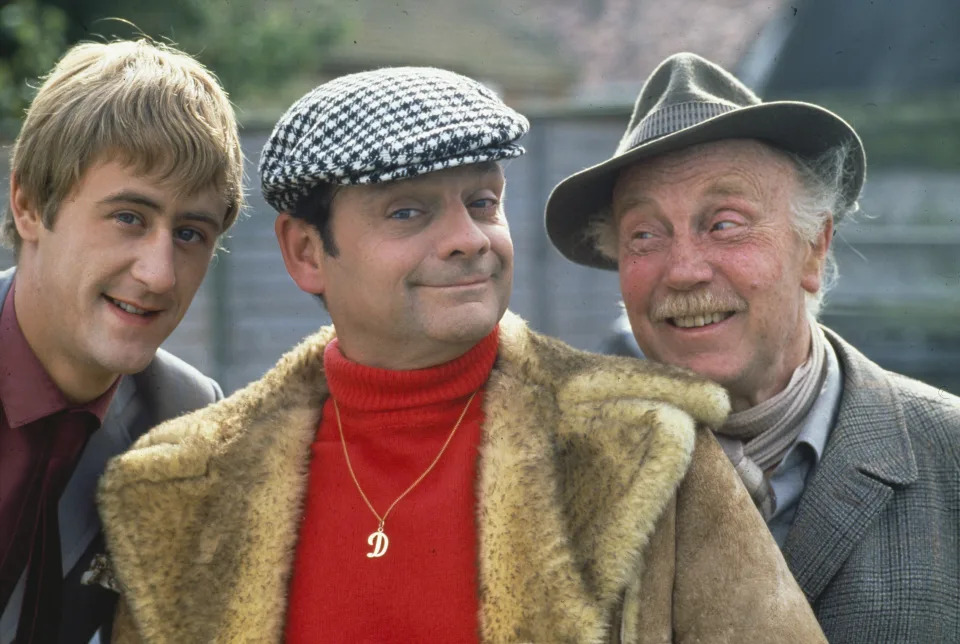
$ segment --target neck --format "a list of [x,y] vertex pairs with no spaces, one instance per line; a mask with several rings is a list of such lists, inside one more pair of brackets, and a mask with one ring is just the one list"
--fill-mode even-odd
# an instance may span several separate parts
[[396,371],[408,371],[433,367],[453,361],[469,352],[478,343],[439,344],[428,348],[404,346],[376,347],[363,347],[351,342],[338,333],[338,340],[341,353],[349,360],[363,366]]
[[813,334],[809,358],[793,372],[787,386],[775,396],[747,409],[733,412],[718,432],[744,442],[744,453],[763,470],[776,466],[799,434],[804,420],[820,394],[827,371],[827,344],[821,332],[817,328]]
[[433,367],[410,370],[395,370],[371,367],[354,362],[341,351],[338,338],[331,341],[324,350],[323,363],[331,395],[337,399],[342,411],[352,412],[360,410],[395,414],[398,409],[411,408],[429,408],[437,405],[448,406],[451,401],[463,403],[468,395],[482,386],[488,377],[497,355],[498,337],[496,332],[492,332],[460,358]]
[[92,401],[106,392],[120,374],[106,372],[102,369],[90,368],[80,364],[63,350],[61,339],[47,336],[45,321],[47,315],[40,305],[43,296],[42,289],[35,285],[18,270],[13,299],[17,322],[29,346],[54,383],[71,403],[83,404]]
[[749,385],[745,386],[734,385],[727,387],[731,402],[732,412],[739,412],[759,405],[779,394],[786,389],[795,371],[807,361],[810,356],[812,339],[811,334],[810,323],[805,316],[803,322],[797,332],[798,340],[793,346],[782,353],[781,360],[773,375],[768,372],[760,374],[750,379]]

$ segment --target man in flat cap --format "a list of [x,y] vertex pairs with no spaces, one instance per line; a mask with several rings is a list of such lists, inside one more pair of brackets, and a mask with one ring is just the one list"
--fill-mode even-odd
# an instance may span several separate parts
[[303,342],[258,381],[219,404],[163,425],[110,465],[102,487],[101,507],[124,605],[114,633],[118,641],[393,642],[666,642],[823,642],[821,630],[744,488],[705,425],[719,426],[728,411],[723,390],[687,372],[649,363],[586,354],[534,333],[506,309],[512,280],[513,249],[503,209],[504,177],[499,161],[519,156],[527,122],[479,83],[450,72],[427,68],[391,68],[337,78],[308,93],[281,118],[264,149],[259,167],[265,199],[279,211],[275,228],[287,269],[299,288],[321,297],[334,323]]
[[209,267],[220,236],[233,223],[242,204],[243,158],[232,105],[216,79],[197,61],[173,48],[142,40],[79,44],[68,51],[39,86],[12,150],[9,203],[2,222],[2,241],[16,253],[16,266],[0,273],[0,615],[0,643],[86,642],[113,611],[116,594],[83,581],[104,550],[95,498],[96,484],[108,461],[154,425],[224,397],[218,384],[159,347],[175,329],[186,312]]
[[958,642],[960,631],[960,399],[879,367],[815,319],[834,271],[830,247],[835,226],[856,209],[865,173],[865,156],[858,134],[838,116],[820,107],[798,102],[762,102],[727,71],[693,54],[677,54],[660,65],[644,85],[627,130],[612,159],[567,178],[556,187],[547,204],[546,223],[551,240],[566,257],[580,264],[619,271],[623,299],[639,346],[653,360],[689,368],[722,384],[731,396],[733,412],[716,433],[767,522],[831,642]]

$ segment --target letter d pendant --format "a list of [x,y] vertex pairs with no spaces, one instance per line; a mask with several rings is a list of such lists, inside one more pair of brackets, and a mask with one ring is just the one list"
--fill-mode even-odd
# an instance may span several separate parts
[[367,540],[368,544],[374,548],[373,551],[366,554],[367,558],[378,558],[383,556],[387,551],[389,544],[389,540],[387,536],[383,531],[383,524],[382,521],[376,532],[370,534]]

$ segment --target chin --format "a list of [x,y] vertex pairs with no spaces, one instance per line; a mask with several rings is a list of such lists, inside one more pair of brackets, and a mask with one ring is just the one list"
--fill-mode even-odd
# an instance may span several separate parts
[[724,367],[708,366],[693,364],[680,366],[686,366],[699,375],[719,384],[728,390],[740,380],[740,373],[732,371],[728,366]]
[[483,319],[474,318],[460,322],[452,322],[436,335],[442,336],[446,342],[460,344],[470,343],[475,344],[479,342],[493,331],[496,326],[498,320],[488,319]]
[[118,353],[114,353],[108,356],[104,356],[98,361],[103,369],[115,374],[126,375],[130,375],[138,373],[147,368],[156,355],[157,347],[152,347]]
[[647,355],[660,362],[688,369],[704,377],[723,385],[736,379],[739,370],[734,368],[736,364],[732,356],[714,355],[707,355],[665,356],[659,359],[656,354],[652,353]]
[[468,343],[475,344],[479,342],[489,335],[495,327],[495,324],[483,324],[478,323],[461,327],[452,331],[448,334],[448,340],[457,343]]

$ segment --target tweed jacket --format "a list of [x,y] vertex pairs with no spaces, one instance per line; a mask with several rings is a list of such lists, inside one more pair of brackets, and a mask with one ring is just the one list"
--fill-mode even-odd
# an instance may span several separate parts
[[[100,522],[95,503],[96,485],[109,459],[122,452],[154,425],[222,398],[223,394],[217,383],[169,353],[160,350],[145,371],[121,380],[101,427],[92,435],[60,500],[58,509],[64,576],[61,642],[87,641],[103,621],[111,617],[115,600],[114,594],[99,588],[81,585],[80,580],[95,555],[103,551]],[[3,614],[0,642],[11,641],[15,633],[23,587],[22,579]],[[0,308],[12,283],[15,269],[0,272]]]
[[[822,631],[744,488],[706,427],[722,424],[729,407],[722,389],[685,371],[626,358],[586,354],[529,331],[520,319],[508,313],[501,322],[498,357],[486,385],[477,487],[479,637],[486,642],[823,642]],[[289,584],[308,477],[310,448],[327,394],[321,354],[334,333],[327,327],[290,352],[261,379],[216,405],[157,427],[109,465],[100,487],[100,505],[117,580],[124,596],[113,633],[116,642],[281,642],[283,637]]]
[[906,642],[915,643],[960,642],[960,398],[880,368],[834,333],[824,329],[838,356],[843,374],[843,390],[837,418],[820,463],[801,498],[794,524],[784,543],[783,554],[814,607],[829,641],[848,643]]

